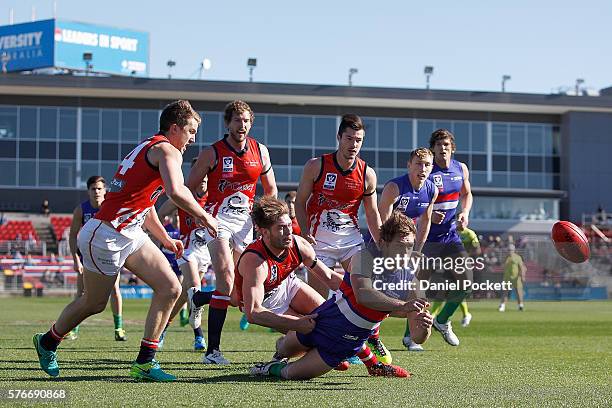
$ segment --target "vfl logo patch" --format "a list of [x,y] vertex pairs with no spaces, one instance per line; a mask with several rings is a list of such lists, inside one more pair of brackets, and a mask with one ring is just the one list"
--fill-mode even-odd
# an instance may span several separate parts
[[110,183],[110,187],[109,192],[117,192],[121,191],[124,185],[124,181],[119,179],[114,178]]
[[398,205],[398,209],[405,211],[409,203],[410,197],[401,197]]
[[325,180],[323,185],[323,189],[332,190],[334,190],[336,185],[337,178],[337,174],[335,173],[327,173],[325,176]]
[[433,176],[433,181],[436,187],[441,191],[443,191],[443,184],[442,175],[438,174]]
[[278,269],[276,264],[274,264],[271,266],[270,275],[270,283],[275,283],[278,277]]
[[234,169],[233,164],[233,158],[231,157],[223,157],[222,163],[223,162],[222,172],[233,172]]

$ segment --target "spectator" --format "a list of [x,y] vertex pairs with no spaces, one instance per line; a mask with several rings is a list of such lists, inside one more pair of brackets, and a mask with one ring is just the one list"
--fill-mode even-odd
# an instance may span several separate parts
[[41,279],[43,283],[50,284],[54,283],[53,282],[53,278],[54,278],[53,274],[50,269],[46,269],[44,273],[43,274],[42,279]]
[[51,263],[57,263],[57,259],[55,253],[51,253],[49,257],[49,260],[47,260]]
[[49,216],[51,212],[51,211],[48,199],[44,199],[41,206],[41,213],[46,216]]

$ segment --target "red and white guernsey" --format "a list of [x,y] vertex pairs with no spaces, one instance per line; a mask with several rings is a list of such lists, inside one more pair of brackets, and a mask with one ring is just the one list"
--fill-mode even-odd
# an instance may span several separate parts
[[165,136],[158,134],[142,142],[131,151],[123,160],[114,176],[104,200],[95,218],[99,220],[110,222],[117,231],[130,238],[134,238],[138,234],[147,214],[155,204],[158,198],[164,191],[163,183],[158,168],[153,166],[146,157],[148,151],[151,147],[160,143],[170,143]]
[[310,232],[317,242],[317,246],[321,243],[324,247],[337,248],[343,248],[361,244],[363,242],[358,225],[358,211],[364,195],[367,164],[361,158],[356,158],[352,166],[347,170],[343,170],[337,161],[335,152],[321,156],[322,164],[320,174],[314,182],[311,195],[308,201],[306,210],[307,212]]
[[[196,221],[192,215],[180,208],[179,207],[177,211],[177,215],[179,222],[179,232],[182,239],[188,239],[192,231],[198,227]],[[203,209],[207,201],[208,193],[207,191],[202,197],[196,196],[195,198],[199,205],[200,205]]]
[[[267,263],[268,275],[264,283],[264,299],[268,298],[281,283],[296,269],[302,264],[302,256],[299,250],[295,237],[292,237],[292,245],[279,257],[275,256],[264,243],[263,239],[260,238],[248,245],[238,260],[236,269],[238,270],[241,259],[247,253],[251,252],[257,255]],[[235,285],[238,296],[241,306],[243,303],[243,295],[242,291],[243,279],[242,275],[236,271],[235,280]]]
[[257,181],[263,170],[263,166],[259,142],[247,136],[245,147],[242,151],[237,151],[227,142],[227,135],[212,145],[216,155],[216,164],[208,174],[208,195],[206,210],[216,218],[222,220],[244,222],[249,219],[255,194]]

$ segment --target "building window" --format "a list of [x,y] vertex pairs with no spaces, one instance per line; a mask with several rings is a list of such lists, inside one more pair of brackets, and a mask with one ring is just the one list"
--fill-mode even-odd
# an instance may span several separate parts
[[16,174],[17,164],[16,160],[0,160],[0,185],[7,186],[15,186],[16,184],[17,172]]
[[267,145],[283,146],[288,147],[289,145],[289,118],[286,116],[268,115],[267,126]]
[[291,146],[313,146],[313,124],[312,117],[298,116],[292,116],[291,125]]
[[55,108],[40,108],[39,115],[40,116],[39,137],[40,139],[44,139],[57,140],[57,122],[58,110]]

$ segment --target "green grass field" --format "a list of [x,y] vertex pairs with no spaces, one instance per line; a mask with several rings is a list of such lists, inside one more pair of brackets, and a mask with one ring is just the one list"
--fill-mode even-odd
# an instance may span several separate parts
[[456,316],[455,327],[462,344],[455,348],[445,344],[438,333],[433,333],[424,353],[408,353],[402,348],[403,321],[390,318],[382,324],[382,338],[393,354],[394,362],[415,373],[411,379],[369,378],[363,365],[353,366],[346,372],[332,372],[319,379],[297,382],[251,378],[247,370],[253,363],[270,359],[277,335],[257,326],[241,333],[238,328],[239,314],[235,308],[229,312],[222,341],[222,350],[233,363],[229,368],[207,366],[200,363],[201,354],[191,349],[192,331],[175,324],[169,332],[165,348],[157,354],[163,368],[179,377],[177,382],[169,384],[137,383],[128,378],[129,365],[136,358],[148,301],[125,300],[124,311],[129,342],[117,344],[113,337],[112,316],[109,310],[82,323],[80,339],[73,341],[64,341],[59,350],[60,377],[52,380],[39,369],[31,338],[34,332],[45,332],[69,299],[65,298],[0,298],[0,388],[5,394],[7,389],[64,389],[70,394],[66,403],[72,405],[95,404],[99,406],[179,406],[184,405],[217,406],[381,406],[399,407],[408,406],[612,406],[612,302],[532,302],[522,314],[511,303],[505,313],[499,313],[494,302],[472,302],[470,306],[474,318],[470,328],[462,329]]

